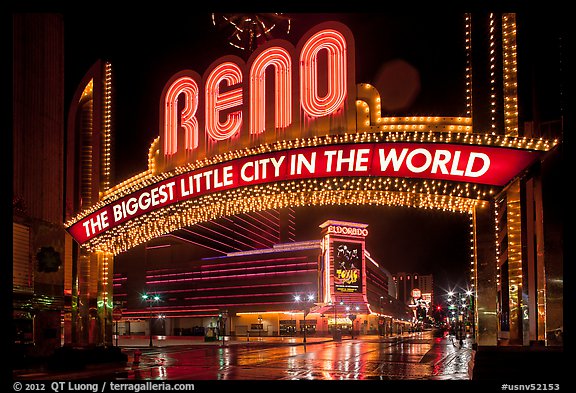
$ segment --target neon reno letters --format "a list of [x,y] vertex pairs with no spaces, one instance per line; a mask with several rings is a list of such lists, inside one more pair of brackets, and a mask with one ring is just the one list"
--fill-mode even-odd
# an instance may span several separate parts
[[216,67],[210,74],[206,82],[206,90],[205,94],[206,102],[206,132],[208,136],[217,141],[221,141],[231,138],[239,132],[242,122],[242,112],[238,110],[228,114],[225,122],[220,122],[220,113],[228,109],[234,108],[242,104],[242,91],[239,87],[220,94],[220,83],[226,81],[229,86],[236,85],[242,82],[242,72],[239,66],[231,62],[226,62]]
[[310,147],[293,150],[264,153],[207,166],[203,168],[171,177],[111,203],[74,224],[69,231],[80,244],[126,221],[163,207],[215,192],[224,191],[235,188],[275,182],[336,177],[394,177],[436,179],[502,186],[520,171],[527,167],[539,156],[537,152],[480,146],[442,144],[378,143],[359,143],[339,145]]
[[182,77],[174,82],[169,88],[165,97],[165,109],[164,150],[167,155],[171,155],[177,152],[177,136],[174,131],[178,126],[178,98],[181,93],[183,96],[185,106],[180,115],[181,125],[185,130],[185,145],[187,150],[191,150],[198,147],[198,122],[195,116],[198,106],[198,86],[195,80],[189,77]]
[[250,71],[250,134],[258,134],[265,131],[265,114],[266,110],[265,83],[265,72],[268,66],[273,66],[275,73],[275,94],[274,98],[275,102],[275,128],[287,128],[292,122],[292,110],[291,106],[292,98],[292,67],[290,55],[286,49],[279,47],[270,47],[255,58]]
[[[293,102],[299,103],[303,117],[311,121],[332,116],[341,116],[348,102],[349,109],[354,110],[351,104],[354,97],[349,96],[349,90],[354,86],[352,62],[351,34],[343,26],[338,28],[325,28],[313,34],[303,42],[299,57],[294,59],[295,50],[288,41],[276,40],[256,52],[247,64],[249,71],[244,71],[245,66],[242,60],[233,56],[227,56],[215,62],[208,70],[204,78],[204,93],[201,92],[202,78],[192,71],[182,71],[171,78],[162,95],[160,134],[162,141],[163,155],[169,162],[180,149],[184,149],[189,158],[192,151],[203,148],[208,150],[216,143],[238,139],[241,134],[258,135],[264,133],[266,129],[285,131],[292,126],[297,127],[301,118],[292,112],[297,109]],[[267,70],[274,79],[274,89],[266,89]],[[180,128],[183,132],[184,144],[179,143]],[[273,123],[265,117],[273,113]],[[206,138],[206,144],[199,143],[200,138]]]
[[[305,113],[312,117],[319,117],[328,115],[338,110],[342,105],[347,94],[346,87],[347,66],[346,61],[346,43],[343,36],[339,33],[333,30],[326,30],[318,33],[311,39],[307,41],[302,50],[300,61],[301,75],[300,79],[301,99],[301,106]],[[324,49],[328,51],[328,73],[327,94],[323,97],[318,96],[318,71],[316,63],[319,51]]]

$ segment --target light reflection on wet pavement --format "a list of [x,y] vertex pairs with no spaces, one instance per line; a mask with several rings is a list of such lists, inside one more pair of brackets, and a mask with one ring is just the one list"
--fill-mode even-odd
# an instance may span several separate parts
[[395,380],[468,380],[468,363],[472,357],[471,342],[467,340],[463,347],[447,338],[433,337],[430,331],[403,338],[400,342],[386,342],[376,339],[360,339],[297,345],[256,346],[248,345],[173,347],[157,349],[142,354],[140,365],[126,368],[124,372],[116,374],[115,379],[142,380],[353,380],[372,379]]

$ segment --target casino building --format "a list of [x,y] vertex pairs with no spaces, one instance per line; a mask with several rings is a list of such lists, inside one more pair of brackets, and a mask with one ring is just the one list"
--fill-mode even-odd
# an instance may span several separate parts
[[[329,220],[319,225],[319,238],[315,240],[275,244],[271,247],[229,252],[222,255],[198,259],[184,254],[190,246],[181,238],[168,236],[152,241],[145,247],[138,247],[120,256],[114,276],[114,300],[124,308],[123,318],[119,327],[119,334],[131,335],[148,334],[151,327],[153,335],[203,335],[208,329],[215,328],[223,334],[259,336],[269,336],[302,334],[306,325],[306,335],[332,335],[336,329],[345,333],[386,335],[406,331],[412,323],[412,313],[408,307],[390,294],[395,292],[390,273],[368,253],[365,247],[365,239],[369,232],[366,224]],[[160,300],[151,305],[142,300],[143,292],[159,296]]]

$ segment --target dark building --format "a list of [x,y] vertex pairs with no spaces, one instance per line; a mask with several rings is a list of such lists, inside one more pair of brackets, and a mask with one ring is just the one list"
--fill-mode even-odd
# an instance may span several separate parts
[[14,343],[27,347],[36,356],[47,355],[61,345],[61,312],[63,308],[64,266],[65,253],[70,241],[62,224],[64,216],[63,206],[65,140],[64,125],[64,23],[61,15],[51,14],[14,14],[12,19],[13,39],[12,141],[13,157],[12,196],[13,218],[12,230],[13,246],[13,305]]

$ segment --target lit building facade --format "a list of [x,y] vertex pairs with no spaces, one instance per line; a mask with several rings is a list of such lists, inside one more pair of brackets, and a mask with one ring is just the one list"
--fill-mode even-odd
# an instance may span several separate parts
[[[126,335],[148,334],[151,325],[153,334],[183,336],[201,335],[212,327],[231,335],[271,336],[303,334],[305,324],[307,335],[331,335],[335,327],[354,334],[389,334],[407,330],[411,322],[409,308],[389,295],[388,283],[391,279],[388,272],[364,250],[364,239],[368,232],[365,224],[336,221],[327,221],[320,226],[324,235],[322,239],[300,242],[281,243],[268,248],[229,252],[225,254],[197,259],[197,252],[190,252],[190,245],[180,239],[169,236],[152,241],[145,247],[137,247],[117,257],[114,278],[114,302],[124,310],[118,333]],[[144,293],[154,293],[161,299],[150,309],[140,296]],[[347,234],[334,233],[346,227]]]
[[416,273],[399,272],[393,275],[393,280],[397,289],[397,298],[412,309],[414,323],[425,322],[426,316],[430,314],[430,309],[433,305],[434,294],[433,279],[433,274],[423,275]]
[[421,297],[432,304],[434,297],[433,275],[429,274],[425,275],[414,273],[399,272],[392,275],[393,279],[397,289],[397,298],[407,304],[413,304],[413,290],[417,289],[421,292]]

